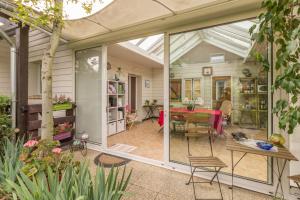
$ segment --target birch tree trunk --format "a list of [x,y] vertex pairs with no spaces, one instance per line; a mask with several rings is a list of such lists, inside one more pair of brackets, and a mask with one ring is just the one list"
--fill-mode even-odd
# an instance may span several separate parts
[[53,139],[54,124],[53,119],[53,109],[52,111],[53,104],[52,81],[52,73],[53,63],[56,51],[58,47],[60,40],[61,33],[63,24],[61,23],[63,22],[58,20],[53,22],[53,29],[52,34],[50,38],[50,43],[48,48],[45,52],[43,56],[42,63],[42,74],[41,72],[42,80],[42,116],[41,135],[41,139]]

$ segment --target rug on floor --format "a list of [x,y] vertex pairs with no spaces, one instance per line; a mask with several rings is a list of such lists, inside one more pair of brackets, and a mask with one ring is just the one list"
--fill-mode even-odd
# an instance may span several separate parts
[[115,151],[125,152],[123,153],[129,153],[135,150],[137,147],[125,144],[115,144],[112,146],[108,148]]
[[95,157],[94,162],[97,166],[98,165],[102,166],[106,168],[117,167],[124,165],[125,165],[132,160],[108,154],[104,153],[102,153]]

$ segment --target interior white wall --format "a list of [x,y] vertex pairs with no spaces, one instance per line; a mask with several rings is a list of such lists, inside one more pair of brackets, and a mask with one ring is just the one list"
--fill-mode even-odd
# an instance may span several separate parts
[[2,40],[0,42],[0,95],[6,95],[10,96],[11,94],[11,87],[10,68],[10,47],[6,41]]
[[[126,98],[125,104],[128,105],[128,74],[137,76],[137,89],[142,91],[138,91],[138,95],[137,99],[138,107],[137,106],[138,114],[138,119],[141,120],[145,117],[146,113],[142,106],[143,106],[145,101],[148,100],[152,101],[157,98],[159,104],[163,104],[163,69],[153,69],[155,68],[141,66],[133,62],[108,55],[108,61],[112,67],[108,72],[108,80],[114,79],[114,76],[117,72],[118,68],[121,68],[121,73],[120,80],[126,82],[126,93],[125,100]],[[145,87],[145,80],[150,80],[150,87],[148,88]]]
[[[212,77],[217,76],[230,76],[232,88],[231,87],[233,110],[238,110],[240,105],[239,101],[240,97],[239,88],[239,77],[246,77],[241,71],[246,68],[249,69],[253,77],[257,77],[260,66],[253,62],[244,63],[244,59],[234,54],[212,45],[205,42],[202,42],[178,60],[171,69],[170,72],[174,74],[174,79],[201,78],[201,95],[204,101],[204,107],[212,108]],[[210,63],[209,59],[211,55],[215,55],[216,54],[224,54],[225,58],[225,62],[219,63]],[[212,76],[203,76],[203,67],[212,67]],[[233,116],[234,123],[238,121],[240,113],[234,111]]]

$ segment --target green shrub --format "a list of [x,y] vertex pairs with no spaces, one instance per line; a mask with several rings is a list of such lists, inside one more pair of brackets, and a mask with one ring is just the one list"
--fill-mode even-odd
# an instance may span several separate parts
[[112,168],[106,178],[103,168],[98,167],[93,181],[91,174],[86,163],[82,163],[77,167],[68,167],[63,173],[62,178],[57,172],[55,173],[50,167],[46,172],[42,172],[38,174],[31,179],[22,172],[18,178],[18,182],[8,181],[8,183],[13,189],[13,195],[20,200],[63,200],[120,200],[128,184],[131,175],[131,171],[127,177],[125,174],[125,167],[121,177],[120,176],[120,172],[118,168]]
[[[9,97],[0,95],[0,146],[4,139],[4,138],[9,137],[11,136],[13,132],[12,129],[12,123],[10,109],[11,104],[11,100]],[[1,151],[1,147],[0,149]]]
[[3,152],[0,153],[0,197],[6,200],[12,199],[11,194],[10,196],[11,189],[7,184],[7,180],[14,182],[16,181],[17,175],[19,175],[20,170],[22,166],[22,162],[19,159],[23,146],[23,141],[19,140],[15,143],[11,142],[8,138],[5,138],[3,144]]

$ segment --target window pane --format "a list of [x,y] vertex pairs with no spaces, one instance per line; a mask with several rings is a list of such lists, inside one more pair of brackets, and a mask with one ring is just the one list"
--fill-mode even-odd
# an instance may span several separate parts
[[200,97],[201,97],[200,90],[194,90],[193,95],[193,99],[195,100]]
[[192,81],[190,80],[186,80],[185,83],[185,88],[186,92],[187,90],[191,90],[192,88]]
[[175,100],[180,101],[181,99],[181,80],[171,80],[170,91],[170,96],[172,100]]
[[[248,25],[254,22],[238,22],[199,30],[170,35],[170,72],[173,76],[185,79],[184,84],[184,96],[190,99],[202,98],[198,103],[192,107],[193,111],[190,110],[191,106],[186,102],[174,103],[170,100],[170,116],[177,115],[176,120],[170,120],[170,161],[189,165],[187,149],[188,147],[185,137],[185,132],[192,131],[185,127],[188,120],[185,120],[186,113],[193,114],[197,114],[202,112],[209,113],[215,119],[210,122],[214,132],[218,137],[213,144],[214,154],[229,166],[222,171],[230,174],[231,164],[231,157],[230,153],[226,148],[226,138],[232,138],[231,133],[237,132],[241,132],[251,139],[267,139],[269,133],[268,122],[270,121],[268,109],[269,102],[268,95],[270,86],[268,84],[268,74],[264,72],[262,66],[255,62],[252,51],[261,51],[267,57],[268,47],[266,44],[259,45],[257,44],[253,45],[248,30]],[[270,183],[267,161],[268,159],[261,156],[250,155],[243,158],[236,168],[235,175]],[[211,154],[208,140],[204,137],[190,139],[191,154],[199,156],[210,156]],[[222,61],[209,63],[214,55],[222,55]],[[208,63],[212,73],[207,73],[203,76],[203,69],[207,69]],[[235,161],[239,160],[240,154],[237,153],[233,156]],[[180,114],[174,106],[181,107]],[[220,119],[221,112],[224,118]],[[221,61],[218,57],[217,61]]]
[[200,80],[194,79],[194,90],[200,90]]
[[188,98],[186,99],[191,100],[192,98],[192,94],[191,90],[185,90],[185,98]]
[[77,51],[75,52],[76,61],[75,69],[76,75],[76,114],[77,112],[76,121],[76,128],[78,132],[86,132],[89,136],[89,141],[96,143],[101,143],[101,94],[103,94],[103,91],[101,91],[101,56],[102,54],[101,47]]

